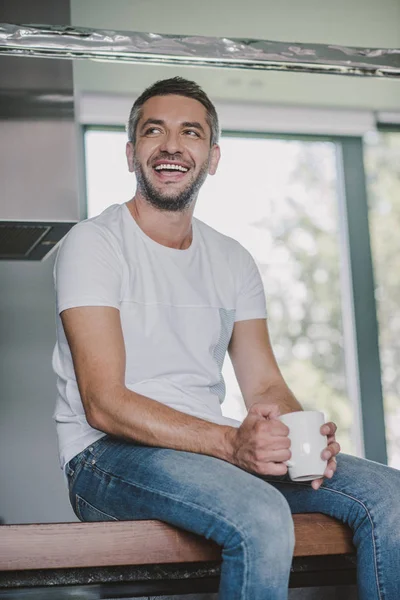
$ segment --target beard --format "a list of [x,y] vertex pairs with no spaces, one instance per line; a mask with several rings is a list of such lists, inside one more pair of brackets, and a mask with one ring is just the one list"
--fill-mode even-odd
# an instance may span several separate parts
[[180,191],[173,194],[166,194],[156,189],[145,174],[141,164],[139,161],[134,160],[134,166],[138,189],[148,203],[159,210],[174,212],[181,212],[188,208],[196,199],[200,189],[204,182],[207,176],[209,164],[208,160],[204,162],[196,178],[189,181],[186,187]]

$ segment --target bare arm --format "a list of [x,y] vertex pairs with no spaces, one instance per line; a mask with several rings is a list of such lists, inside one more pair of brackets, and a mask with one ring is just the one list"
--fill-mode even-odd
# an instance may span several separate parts
[[244,469],[262,474],[280,475],[286,472],[286,467],[282,462],[290,457],[287,426],[275,419],[267,419],[273,409],[267,406],[248,414],[240,428],[217,425],[175,410],[149,398],[131,391],[125,387],[125,350],[119,311],[110,307],[82,307],[67,309],[60,314],[71,352],[80,393],[88,422],[93,427],[112,435],[152,446],[162,447],[210,455],[230,462]]
[[274,404],[278,406],[280,414],[303,409],[285,382],[280,371],[273,353],[265,319],[252,319],[235,323],[233,332],[228,350],[245,403],[249,410],[254,403]]
[[71,351],[79,389],[88,422],[91,426],[112,435],[152,446],[164,447],[210,455],[230,461],[232,450],[227,434],[231,427],[217,425],[175,410],[152,399],[129,390],[125,385],[125,350],[119,310],[109,307],[79,307],[65,310],[61,314],[62,322]]
[[[229,347],[229,352],[234,368],[250,417],[254,414],[258,420],[257,425],[266,431],[267,426],[262,424],[262,419],[268,406],[272,409],[267,418],[272,419],[281,414],[303,409],[285,382],[281,374],[272,350],[266,323],[264,319],[244,320],[235,324]],[[328,436],[328,445],[322,455],[328,462],[324,477],[332,478],[336,469],[336,461],[335,457],[340,451],[340,446],[335,439],[336,425],[332,423],[326,423],[321,429],[321,433]],[[312,487],[317,490],[321,485],[324,479],[319,479],[312,482]],[[259,453],[258,462],[265,460],[265,455],[266,444],[263,448],[264,451]]]

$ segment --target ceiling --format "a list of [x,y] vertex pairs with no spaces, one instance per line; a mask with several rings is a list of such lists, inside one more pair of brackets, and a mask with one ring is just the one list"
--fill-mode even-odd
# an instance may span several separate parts
[[[113,0],[71,0],[71,21],[73,25],[104,29],[190,35],[263,39],[287,42],[318,43],[363,47],[400,48],[400,0],[304,0],[300,2],[296,0],[202,0]],[[126,64],[114,64],[80,60],[74,63],[75,88],[80,92],[108,93],[135,96],[155,80],[177,75],[195,79],[210,95],[214,100],[259,102],[272,105],[310,106],[400,111],[400,80],[345,76],[246,70]]]

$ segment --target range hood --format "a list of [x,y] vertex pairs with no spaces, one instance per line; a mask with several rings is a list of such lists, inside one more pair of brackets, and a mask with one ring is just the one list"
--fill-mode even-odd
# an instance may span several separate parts
[[[59,59],[29,58],[10,56],[0,56],[0,226],[0,260],[41,260],[48,256],[72,226],[80,220],[78,173],[78,130],[74,117],[74,107],[72,61]],[[24,23],[41,21],[48,23],[70,23],[69,1],[31,3],[31,0],[18,0],[2,3],[2,19],[11,23]],[[34,9],[37,19],[31,14]],[[54,3],[58,7],[55,14]]]

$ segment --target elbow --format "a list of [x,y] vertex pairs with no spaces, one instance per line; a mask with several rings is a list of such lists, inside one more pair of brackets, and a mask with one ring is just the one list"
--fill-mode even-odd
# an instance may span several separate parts
[[89,425],[94,429],[96,429],[104,432],[107,433],[104,420],[101,416],[100,412],[98,411],[91,411],[86,413],[86,419]]
[[101,408],[101,404],[98,399],[91,396],[86,396],[86,398],[82,398],[86,419],[88,423],[92,428],[108,433],[107,428],[107,421],[106,416]]
[[112,434],[114,430],[119,428],[119,420],[118,416],[121,408],[121,401],[124,391],[124,387],[119,385],[117,386],[107,386],[107,389],[97,390],[90,389],[85,391],[82,395],[82,400],[84,408],[86,419],[89,425],[93,428],[108,434]]

